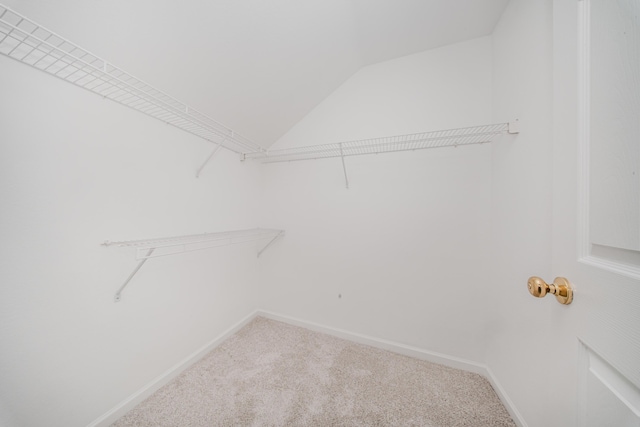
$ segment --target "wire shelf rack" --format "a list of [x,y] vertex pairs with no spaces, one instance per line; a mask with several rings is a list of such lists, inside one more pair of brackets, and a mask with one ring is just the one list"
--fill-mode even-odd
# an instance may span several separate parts
[[42,26],[1,4],[0,5],[0,54],[25,64],[140,112],[237,153],[260,152],[264,149],[247,138],[182,102],[159,90]]
[[207,249],[215,247],[261,241],[266,242],[257,253],[258,257],[277,240],[284,236],[284,230],[255,228],[251,229],[229,231],[188,235],[141,240],[121,241],[114,242],[104,241],[103,246],[131,247],[136,249],[136,258],[139,262],[132,272],[115,294],[114,300],[117,302],[121,300],[121,294],[131,280],[148,259],[157,257]]
[[[284,234],[284,230],[254,228],[256,229],[251,229],[208,233],[151,239],[113,242],[107,240],[101,245],[106,246],[131,247],[136,248],[136,259],[140,260],[150,258],[206,249],[221,246],[244,243],[266,239],[271,239],[279,237]],[[153,253],[149,254],[150,249],[153,249]]]
[[492,141],[496,136],[507,133],[517,133],[516,124],[512,122],[436,131],[374,138],[318,145],[248,153],[243,154],[243,158],[259,160],[264,163],[269,163],[342,157],[403,151],[408,151],[432,148],[488,143]]

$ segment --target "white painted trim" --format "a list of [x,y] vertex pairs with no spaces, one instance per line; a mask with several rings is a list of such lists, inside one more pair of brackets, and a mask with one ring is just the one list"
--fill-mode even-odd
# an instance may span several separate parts
[[274,320],[279,321],[348,340],[354,342],[378,348],[411,357],[436,363],[454,368],[481,374],[485,374],[486,370],[486,365],[465,359],[429,351],[423,349],[369,336],[327,326],[267,311],[258,310],[258,315]]
[[620,275],[632,278],[636,280],[640,280],[640,268],[633,266],[620,263],[595,256],[587,256],[579,259],[579,262],[588,265]]
[[479,374],[485,377],[489,382],[518,427],[529,427],[493,373],[485,364],[453,356],[431,351],[383,339],[373,337],[323,325],[263,310],[258,310],[257,315],[270,319],[301,327],[351,341],[415,358]]
[[528,424],[525,422],[523,417],[513,402],[510,398],[501,384],[494,375],[491,369],[487,366],[484,367],[486,371],[484,375],[491,384],[494,390],[505,407],[518,427],[528,427]]
[[590,39],[590,0],[580,1],[578,8],[578,127],[577,140],[578,162],[577,166],[578,174],[578,183],[577,230],[578,258],[583,259],[590,256],[589,203],[590,189],[590,125]]
[[258,311],[254,311],[226,330],[213,340],[182,360],[152,381],[130,396],[118,404],[113,408],[89,424],[87,427],[107,427],[154,393],[172,380],[185,370],[194,364],[236,332],[241,329],[258,315]]
[[577,421],[577,426],[587,425],[587,409],[586,405],[587,399],[587,385],[589,365],[589,348],[582,340],[578,339],[578,382],[576,407],[577,413],[576,417]]

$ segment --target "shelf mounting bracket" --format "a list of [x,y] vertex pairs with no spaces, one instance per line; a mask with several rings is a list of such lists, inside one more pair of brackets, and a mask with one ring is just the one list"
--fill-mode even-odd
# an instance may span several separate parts
[[196,174],[196,178],[199,178],[200,174],[205,167],[208,163],[220,149],[225,141],[226,137],[221,141],[220,141],[203,163],[197,171]]
[[115,302],[119,302],[121,299],[121,294],[124,289],[139,270],[149,258],[148,257],[154,252],[155,248],[150,248],[147,253],[145,258],[140,261],[133,271],[129,276],[124,283],[118,290],[115,295],[114,300]]
[[344,158],[343,147],[342,148],[343,144],[341,143],[339,144],[340,148],[340,152],[343,169],[345,180],[347,190],[348,188],[349,190],[349,182],[346,167]]
[[508,133],[511,134],[519,134],[520,132],[520,124],[518,119],[515,119],[515,120],[508,122]]
[[258,250],[257,257],[259,258],[262,253],[273,244],[277,240],[284,235],[284,231],[281,231],[274,237],[259,251]]

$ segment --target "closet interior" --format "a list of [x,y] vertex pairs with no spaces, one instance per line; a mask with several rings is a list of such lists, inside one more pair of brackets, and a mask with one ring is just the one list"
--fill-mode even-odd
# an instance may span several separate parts
[[[469,26],[470,18],[456,26],[459,35],[389,54],[393,41],[374,40],[366,47],[361,39],[374,37],[380,18],[393,2],[332,1],[307,3],[318,16],[353,7],[362,15],[344,34],[361,32],[359,56],[346,51],[341,71],[303,68],[307,50],[324,51],[319,42],[291,41],[291,56],[279,57],[264,46],[287,37],[284,8],[305,9],[291,0],[276,0],[275,5],[200,4],[195,0],[172,16],[170,4],[149,5],[149,12],[122,18],[128,6],[121,4],[103,19],[107,23],[140,21],[120,35],[118,27],[104,37],[107,48],[128,39],[132,45],[109,51],[122,59],[103,59],[92,35],[80,40],[63,34],[90,34],[91,19],[75,21],[72,9],[108,11],[107,5],[78,5],[68,0],[63,7],[16,1],[0,6],[0,118],[4,130],[0,168],[5,170],[6,227],[7,282],[17,283],[2,307],[14,328],[3,333],[7,345],[18,350],[3,355],[0,416],[28,424],[108,426],[259,315],[486,376],[518,426],[526,418],[519,412],[532,393],[512,383],[504,346],[535,313],[514,323],[504,322],[507,295],[518,298],[523,289],[511,287],[515,276],[501,271],[499,301],[487,289],[500,261],[521,268],[507,242],[524,228],[517,218],[546,216],[512,199],[522,181],[542,192],[551,174],[533,177],[510,159],[540,160],[551,151],[548,138],[550,52],[536,48],[549,23],[548,11],[535,1],[486,0],[482,26]],[[179,45],[182,37],[234,19],[242,25],[219,40],[198,39],[191,45]],[[214,46],[260,40],[250,27],[269,28],[264,44],[249,54],[242,50],[215,58]],[[428,7],[404,0],[398,7],[406,16],[391,16],[397,31],[406,20],[407,33],[397,32],[399,39],[424,26],[406,11]],[[274,82],[251,106],[243,90],[259,75]],[[262,73],[244,65],[260,48],[273,57]],[[175,76],[158,64],[171,64],[176,51],[203,63],[201,70],[177,59]],[[134,43],[148,48],[156,32],[161,48],[141,51],[143,59],[129,67],[124,59],[136,59]],[[300,74],[330,83],[286,84],[297,66]],[[216,64],[234,79],[234,90],[217,81]],[[210,20],[180,21],[201,6]],[[27,410],[48,396],[53,396],[38,412]],[[38,377],[42,385],[37,393],[25,384]],[[234,118],[246,103],[247,117]],[[285,112],[278,100],[296,105]],[[528,229],[526,237],[548,238]],[[531,380],[531,373],[519,373],[516,379]],[[304,34],[303,21],[290,27]],[[295,94],[315,90],[307,100]],[[278,126],[269,123],[280,114]]]

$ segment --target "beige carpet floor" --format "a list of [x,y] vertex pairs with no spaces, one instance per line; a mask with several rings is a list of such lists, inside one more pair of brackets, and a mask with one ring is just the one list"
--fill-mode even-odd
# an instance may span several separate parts
[[411,358],[267,319],[258,317],[194,365],[117,421],[114,426],[327,426],[427,426],[431,427],[486,426],[515,426],[488,381],[479,375]]

